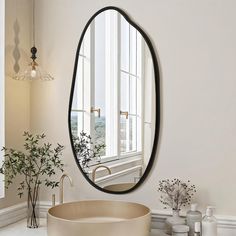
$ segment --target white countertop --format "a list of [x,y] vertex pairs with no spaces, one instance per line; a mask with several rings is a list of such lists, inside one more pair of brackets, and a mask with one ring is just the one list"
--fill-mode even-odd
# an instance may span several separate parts
[[[47,236],[46,223],[46,219],[42,219],[44,218],[40,219],[40,227],[37,229],[30,229],[26,227],[26,220],[22,220],[18,222],[2,228],[0,228],[0,236],[33,236],[31,235],[38,236]],[[162,231],[155,229],[154,228],[151,232],[150,236],[167,236]]]
[[26,227],[27,223],[26,220],[22,220],[16,223],[9,225],[5,227],[0,228],[0,236],[33,236],[31,235],[38,236],[47,236],[46,223],[46,219],[40,219],[40,227],[37,229],[31,229]]

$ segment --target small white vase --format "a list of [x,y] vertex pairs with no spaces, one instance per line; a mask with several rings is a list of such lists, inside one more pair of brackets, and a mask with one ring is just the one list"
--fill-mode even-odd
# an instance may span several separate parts
[[185,218],[181,217],[180,216],[179,214],[180,210],[173,210],[173,214],[172,216],[167,218],[165,222],[165,232],[170,235],[172,234],[172,226],[177,225],[185,225],[186,223],[186,222]]

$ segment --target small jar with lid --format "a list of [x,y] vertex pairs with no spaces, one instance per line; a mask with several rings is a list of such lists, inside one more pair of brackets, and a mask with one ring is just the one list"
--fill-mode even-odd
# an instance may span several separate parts
[[176,225],[172,227],[172,236],[188,236],[189,228],[189,226],[185,225]]

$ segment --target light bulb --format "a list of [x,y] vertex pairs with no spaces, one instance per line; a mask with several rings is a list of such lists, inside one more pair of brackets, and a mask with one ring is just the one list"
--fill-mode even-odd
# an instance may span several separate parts
[[34,78],[36,77],[36,71],[37,70],[33,69],[31,71],[31,77]]

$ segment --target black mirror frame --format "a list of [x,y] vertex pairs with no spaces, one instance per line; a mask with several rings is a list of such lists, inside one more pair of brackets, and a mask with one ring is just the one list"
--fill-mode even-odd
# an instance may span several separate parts
[[[69,106],[68,117],[69,135],[72,149],[75,160],[81,172],[86,179],[91,185],[97,189],[106,193],[113,194],[124,194],[129,193],[133,191],[139,187],[144,181],[148,175],[153,165],[155,158],[157,150],[159,136],[160,128],[160,81],[159,68],[157,59],[154,48],[149,38],[145,32],[129,18],[127,14],[122,10],[116,7],[112,6],[108,6],[103,8],[98,11],[90,18],[82,32],[77,49],[75,59],[71,90],[70,95]],[[104,189],[100,187],[93,182],[88,177],[83,171],[77,159],[77,155],[76,154],[73,146],[71,126],[71,115],[70,117],[71,112],[75,83],[76,82],[77,66],[79,58],[79,53],[83,39],[87,29],[92,21],[93,21],[95,17],[106,10],[115,10],[121,14],[132,26],[138,30],[145,40],[150,50],[153,62],[155,80],[156,102],[156,114],[155,133],[152,151],[150,159],[145,171],[143,175],[135,186],[127,190],[117,192]]]

